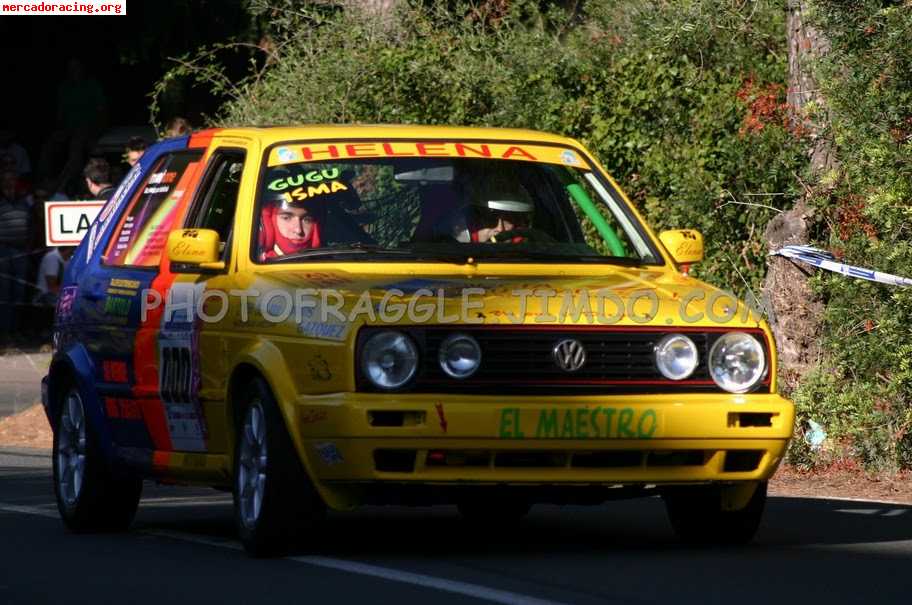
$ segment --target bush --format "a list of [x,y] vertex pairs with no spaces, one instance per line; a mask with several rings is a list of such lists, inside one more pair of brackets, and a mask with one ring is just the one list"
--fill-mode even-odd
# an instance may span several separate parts
[[[270,18],[274,53],[265,69],[239,83],[214,72],[211,53],[198,63],[196,73],[230,98],[215,121],[221,125],[328,123],[399,123],[454,124],[534,128],[577,137],[590,147],[656,228],[691,227],[704,231],[707,259],[695,268],[695,275],[744,296],[757,295],[766,265],[760,237],[767,221],[780,208],[790,207],[796,194],[794,173],[802,168],[801,142],[781,118],[786,68],[783,13],[778,3],[697,0],[636,2],[590,1],[575,15],[528,1],[469,3],[436,1],[403,5],[394,26],[381,26],[356,14],[319,6],[303,7],[291,0],[251,3],[260,16]],[[168,77],[191,73],[185,64]]]
[[[814,201],[820,211],[819,246],[832,250],[846,262],[904,276],[912,276],[912,31],[912,12],[900,2],[817,0],[813,21],[829,38],[832,48],[819,66],[818,81],[829,105],[830,133],[838,145],[839,170],[825,178],[826,192]],[[908,336],[912,318],[912,290],[849,279],[828,273],[817,280],[817,289],[826,302],[823,360],[816,375],[803,382],[796,395],[800,416],[825,423],[832,439],[873,469],[888,470],[912,467],[912,399],[912,342]]]

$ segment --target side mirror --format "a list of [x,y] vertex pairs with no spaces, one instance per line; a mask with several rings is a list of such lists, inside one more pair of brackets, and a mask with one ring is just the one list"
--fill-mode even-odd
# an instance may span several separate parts
[[695,230],[687,229],[679,230],[667,230],[660,233],[659,238],[674,260],[678,264],[687,265],[701,261],[704,255],[703,244],[703,237],[701,233]]
[[218,233],[214,230],[204,229],[179,229],[172,231],[169,235],[167,244],[168,258],[173,263],[197,265],[202,269],[218,270],[224,268],[225,263],[219,260],[220,254],[219,249],[220,245]]

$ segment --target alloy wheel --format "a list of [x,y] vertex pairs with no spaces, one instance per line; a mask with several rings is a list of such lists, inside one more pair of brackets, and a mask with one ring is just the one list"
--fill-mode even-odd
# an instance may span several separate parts
[[254,527],[260,515],[266,482],[267,452],[265,419],[262,407],[260,402],[254,402],[248,409],[242,426],[239,455],[239,467],[237,478],[241,520],[249,528]]
[[86,454],[86,426],[83,405],[79,393],[74,389],[67,394],[61,416],[59,431],[59,441],[57,454],[58,472],[57,477],[59,492],[62,496],[67,506],[75,506],[78,502],[85,476]]

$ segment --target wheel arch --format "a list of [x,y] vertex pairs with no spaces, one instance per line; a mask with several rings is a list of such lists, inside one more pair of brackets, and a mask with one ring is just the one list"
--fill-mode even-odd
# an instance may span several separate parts
[[[236,357],[231,368],[227,385],[226,402],[227,421],[233,446],[233,437],[243,406],[238,397],[244,386],[254,379],[259,378],[265,381],[277,402],[287,427],[293,426],[295,416],[293,403],[297,394],[282,353],[276,346],[267,341],[258,340]],[[293,432],[289,431],[294,441]]]
[[94,372],[94,365],[85,347],[78,343],[63,351],[58,351],[52,359],[48,373],[48,406],[46,411],[52,430],[57,431],[56,423],[65,389],[73,381],[80,391],[87,420],[98,439],[98,443],[108,463],[112,460],[114,450],[113,437],[101,404],[101,399],[95,387]]
[[341,491],[330,488],[318,480],[305,444],[301,439],[299,431],[294,430],[297,416],[295,404],[298,394],[283,355],[275,345],[266,341],[260,341],[238,356],[232,368],[228,382],[226,411],[229,430],[230,452],[234,452],[236,429],[241,420],[240,416],[244,408],[238,397],[245,385],[257,378],[264,380],[277,403],[293,445],[306,474],[326,504],[335,509],[351,509],[355,503]]
[[46,413],[50,425],[53,431],[57,431],[57,421],[60,410],[63,391],[71,381],[78,381],[77,373],[70,360],[65,356],[57,355],[52,361],[48,373],[48,392]]

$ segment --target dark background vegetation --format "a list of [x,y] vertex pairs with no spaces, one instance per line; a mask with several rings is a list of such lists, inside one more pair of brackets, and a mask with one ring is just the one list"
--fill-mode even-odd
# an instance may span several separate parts
[[[14,130],[35,163],[42,144],[55,125],[57,87],[64,77],[68,58],[79,58],[86,66],[88,74],[100,82],[108,100],[108,125],[147,125],[149,121],[149,95],[153,85],[170,66],[169,59],[226,38],[255,36],[254,24],[242,0],[129,0],[127,16],[0,17],[0,38],[3,48],[0,65],[3,82],[0,97],[0,127]],[[195,89],[179,87],[173,90],[163,109],[172,115],[186,115],[198,125],[202,115],[217,110],[218,101],[201,88]]]

